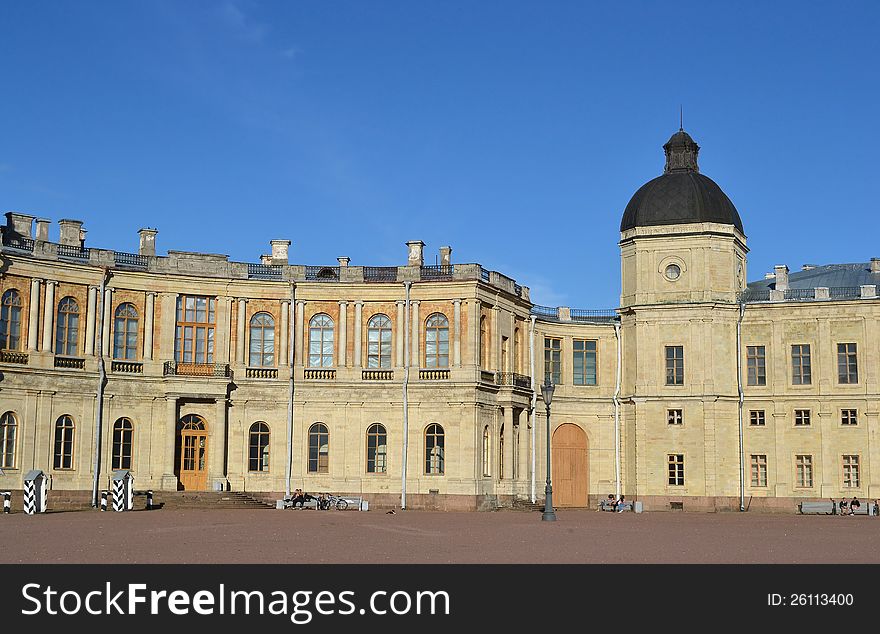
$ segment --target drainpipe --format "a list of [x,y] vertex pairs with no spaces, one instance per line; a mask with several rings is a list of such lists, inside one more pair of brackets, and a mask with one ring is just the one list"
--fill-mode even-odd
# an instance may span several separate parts
[[537,397],[536,392],[534,345],[534,334],[536,317],[531,314],[530,319],[529,347],[531,386],[532,391],[530,412],[531,428],[531,469],[530,498],[533,505],[536,501],[536,492],[535,471],[536,467],[535,430],[535,421],[534,417]]
[[97,332],[100,336],[96,337],[99,378],[97,393],[95,433],[93,463],[92,507],[98,507],[98,495],[99,473],[101,465],[100,455],[101,449],[103,402],[104,388],[106,381],[106,375],[104,361],[103,338],[105,303],[105,288],[111,274],[109,268],[104,267],[102,273],[100,288],[101,308],[98,312],[99,318]]
[[410,295],[411,281],[404,282],[405,290],[404,333],[403,404],[403,430],[402,463],[401,502],[401,509],[406,510],[406,487],[407,465],[408,433],[408,399],[409,359],[409,348],[410,332],[409,325],[410,303]]
[[620,440],[620,419],[619,415],[620,405],[619,397],[620,393],[621,383],[622,350],[621,339],[621,326],[619,322],[615,322],[614,327],[617,346],[617,357],[616,380],[615,391],[613,399],[614,407],[615,431],[615,456],[616,478],[616,499],[620,499],[621,495],[621,463]]
[[286,480],[285,496],[289,498],[291,495],[293,425],[294,378],[295,346],[295,328],[294,319],[296,314],[295,307],[295,283],[291,282],[290,289],[290,299],[288,321],[288,364],[290,372],[289,387],[289,396],[287,414],[287,447]]
[[744,452],[743,429],[743,409],[744,397],[742,381],[742,364],[741,327],[745,309],[745,303],[741,302],[739,308],[739,317],[737,323],[736,339],[737,351],[737,372],[738,394],[738,423],[739,445],[740,481],[740,511],[745,512],[744,493]]

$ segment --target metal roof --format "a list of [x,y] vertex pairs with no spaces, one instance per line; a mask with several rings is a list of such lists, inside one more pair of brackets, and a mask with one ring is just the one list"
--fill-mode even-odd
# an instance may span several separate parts
[[[789,289],[812,289],[818,287],[838,288],[843,287],[856,287],[864,285],[880,285],[880,273],[871,273],[871,262],[866,263],[836,264],[821,265],[805,270],[789,273]],[[776,282],[774,278],[769,278],[749,283],[747,287],[751,290],[776,289]]]

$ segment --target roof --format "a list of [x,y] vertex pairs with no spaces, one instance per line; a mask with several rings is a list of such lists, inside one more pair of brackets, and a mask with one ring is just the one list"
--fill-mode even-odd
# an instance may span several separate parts
[[[847,287],[856,287],[864,285],[880,285],[880,272],[871,273],[871,262],[866,263],[834,264],[816,266],[807,270],[789,273],[789,289],[812,289],[818,287],[836,288]],[[749,290],[758,290],[775,289],[775,278],[770,278],[748,283]]]

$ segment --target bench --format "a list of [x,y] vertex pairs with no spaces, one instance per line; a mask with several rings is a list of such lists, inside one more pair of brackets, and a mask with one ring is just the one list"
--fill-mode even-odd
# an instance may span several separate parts
[[[602,511],[617,512],[617,502],[605,499],[600,501],[598,510]],[[623,504],[623,511],[633,511],[633,503],[625,501]]]
[[818,514],[833,515],[838,512],[837,503],[833,501],[803,501],[798,506],[800,514]]
[[[861,503],[857,510],[856,510],[851,514],[856,515],[877,516],[878,510],[877,505],[872,502],[864,502],[866,503]],[[847,509],[846,513],[849,513],[849,509]]]

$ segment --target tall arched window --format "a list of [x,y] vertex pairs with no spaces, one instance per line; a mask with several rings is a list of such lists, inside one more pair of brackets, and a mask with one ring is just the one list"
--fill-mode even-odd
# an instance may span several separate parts
[[254,315],[250,322],[250,335],[249,366],[258,367],[275,366],[274,350],[275,346],[275,338],[274,319],[269,313],[261,312]]
[[521,331],[519,327],[516,327],[514,333],[514,349],[513,372],[521,374],[523,373],[522,366],[522,348]]
[[120,418],[114,423],[113,430],[113,436],[111,466],[112,469],[117,470],[121,469],[128,470],[132,469],[132,451],[133,425],[130,419],[126,418]]
[[16,289],[10,289],[4,293],[0,302],[0,349],[15,350],[19,350],[21,327],[21,300],[20,295]]
[[75,356],[78,352],[78,337],[79,309],[76,300],[72,297],[65,297],[59,302],[57,314],[56,341],[55,354],[66,356]]
[[329,473],[329,435],[328,428],[322,423],[314,423],[309,430],[309,445],[308,472],[313,473]]
[[391,368],[391,346],[392,338],[391,321],[385,314],[376,314],[369,319],[368,326],[368,368]]
[[483,476],[487,477],[491,475],[490,464],[490,455],[491,457],[490,448],[490,430],[488,424],[484,428],[482,442],[482,464]]
[[17,419],[13,412],[9,411],[4,413],[0,419],[0,468],[14,469],[16,465],[16,445]]
[[480,349],[480,364],[483,369],[488,369],[489,352],[488,347],[488,341],[487,320],[485,316],[481,316],[480,321],[480,339],[479,343]]
[[443,475],[445,466],[444,461],[444,432],[442,427],[438,424],[430,424],[425,431],[425,475]]
[[387,438],[386,429],[382,424],[374,423],[368,428],[366,437],[367,443],[366,468],[367,473],[386,473],[387,461]]
[[334,321],[327,315],[322,313],[312,317],[309,323],[309,367],[333,367],[334,363]]
[[249,433],[249,471],[254,472],[269,472],[269,447],[270,433],[269,426],[264,422],[257,422],[251,425]]
[[129,303],[123,303],[118,306],[115,313],[113,359],[119,359],[133,361],[137,359],[138,312],[133,304]]
[[445,368],[449,367],[449,323],[447,317],[441,313],[434,313],[427,318],[426,323],[425,358],[426,368]]
[[55,427],[54,446],[54,469],[73,469],[75,424],[72,417],[68,415],[63,415],[57,419]]

